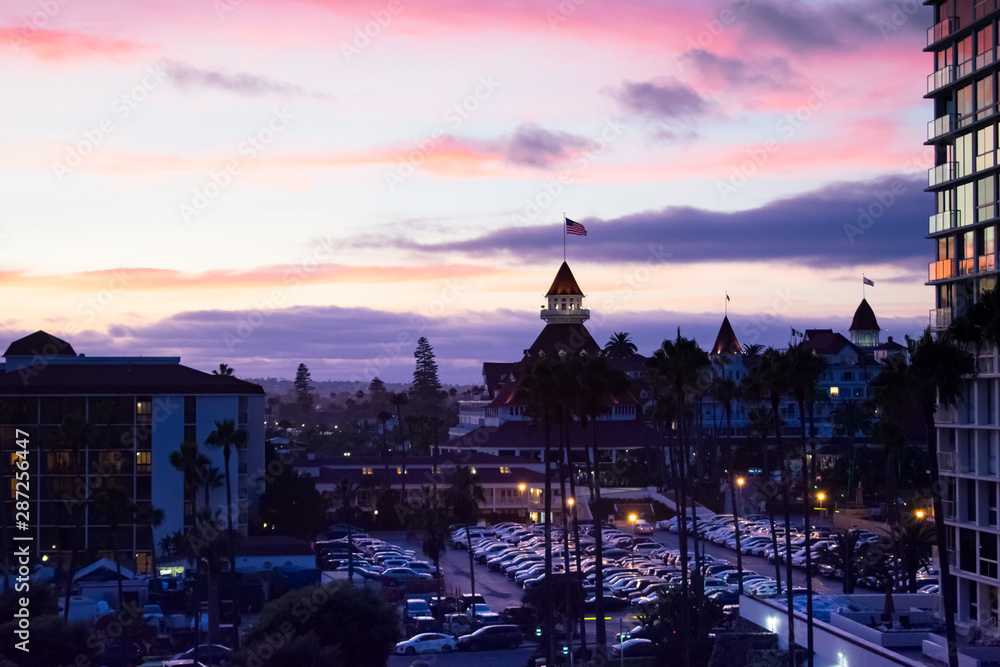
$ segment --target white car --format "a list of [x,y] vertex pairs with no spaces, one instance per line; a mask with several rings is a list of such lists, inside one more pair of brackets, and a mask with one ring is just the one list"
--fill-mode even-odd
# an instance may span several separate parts
[[395,651],[397,654],[410,655],[414,655],[420,653],[450,653],[455,649],[456,645],[455,638],[449,635],[440,633],[422,633],[416,635],[405,641],[395,644]]

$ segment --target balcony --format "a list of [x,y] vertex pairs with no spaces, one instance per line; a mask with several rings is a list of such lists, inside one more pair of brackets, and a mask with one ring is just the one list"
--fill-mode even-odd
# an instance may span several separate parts
[[[944,518],[953,520],[956,518],[955,513],[954,501],[943,500],[942,502]],[[954,551],[949,550],[949,557],[953,559],[954,557]],[[955,561],[953,560],[950,562],[955,563]]]
[[953,229],[960,226],[960,211],[954,210],[949,210],[940,212],[929,217],[929,234],[933,234],[942,232]]
[[939,22],[927,30],[927,47],[943,39],[959,29],[959,21],[957,17],[948,17]]
[[955,80],[955,70],[953,66],[948,66],[936,71],[932,74],[928,75],[927,80],[927,92],[931,93],[951,83]]
[[964,259],[958,261],[958,272],[959,276],[965,276],[974,275],[977,273],[976,268],[976,261],[973,257],[972,259]]
[[955,268],[955,260],[951,259],[947,259],[929,263],[929,281],[941,280],[944,279],[956,277]]
[[974,71],[974,59],[971,58],[957,65],[957,79],[961,79],[972,74]]
[[975,66],[977,70],[981,69],[993,63],[995,59],[995,48],[991,48],[986,51],[977,55],[975,61]]
[[938,452],[938,459],[939,471],[944,472],[954,472],[956,469],[955,452]]
[[957,129],[956,128],[956,114],[950,113],[936,119],[928,123],[928,142]]
[[989,255],[978,257],[978,269],[980,273],[994,271],[995,269],[995,255],[989,253]]
[[946,162],[928,169],[928,187],[934,187],[941,184],[955,179],[958,174],[958,162]]
[[957,409],[953,406],[939,405],[936,406],[935,419],[935,423],[940,424],[953,424],[957,423]]
[[993,374],[995,371],[994,357],[990,356],[985,357],[978,357],[977,364],[978,371],[980,375],[989,374]]
[[998,0],[981,0],[975,4],[974,11],[974,20],[978,20],[986,16],[998,8]]
[[937,309],[931,309],[929,312],[929,325],[932,330],[937,331],[946,329],[950,326],[952,319],[952,308],[941,308]]

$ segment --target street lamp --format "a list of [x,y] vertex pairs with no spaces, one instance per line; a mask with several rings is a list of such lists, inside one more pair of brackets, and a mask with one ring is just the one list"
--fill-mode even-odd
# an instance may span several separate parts
[[823,504],[826,498],[825,493],[821,492],[817,493],[817,498],[820,504],[820,508],[821,514],[824,510]]
[[[743,477],[736,477],[736,486],[731,488],[736,545],[737,559],[738,583],[738,590],[741,596],[744,592],[742,558],[741,541],[738,511],[739,505],[742,501],[742,490],[745,480]],[[737,501],[735,490],[739,489],[739,500]]]
[[916,510],[915,514],[918,519],[923,519],[925,518],[925,514],[924,510]]

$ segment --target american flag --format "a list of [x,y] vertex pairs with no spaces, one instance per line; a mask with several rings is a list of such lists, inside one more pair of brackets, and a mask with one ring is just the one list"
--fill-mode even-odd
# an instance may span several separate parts
[[587,231],[583,225],[570,219],[566,218],[566,234],[576,235],[587,236]]

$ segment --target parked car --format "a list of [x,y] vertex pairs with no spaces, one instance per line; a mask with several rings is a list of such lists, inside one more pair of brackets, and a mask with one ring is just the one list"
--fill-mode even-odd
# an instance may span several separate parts
[[504,624],[484,627],[470,634],[459,637],[457,641],[458,650],[476,651],[487,649],[498,649],[502,648],[517,649],[524,641],[523,634],[518,626]]
[[650,639],[635,638],[629,639],[619,644],[613,644],[608,646],[609,656],[616,658],[623,657],[629,658],[634,657],[646,657],[655,655],[655,646]]
[[[201,644],[198,646],[197,661],[205,665],[217,665],[224,667],[231,664],[231,659],[232,649],[223,645],[215,644]],[[173,660],[193,660],[195,656],[195,649],[193,648],[185,652],[175,655]]]
[[429,581],[433,579],[430,575],[416,572],[412,569],[400,567],[401,568],[391,568],[384,571],[381,576],[383,582],[393,586],[414,581]]
[[640,519],[634,524],[633,529],[633,533],[636,535],[649,535],[653,534],[654,530],[653,526],[644,520]]
[[422,633],[416,635],[405,641],[400,642],[395,645],[395,650],[396,654],[413,655],[420,653],[449,653],[455,649],[456,643],[455,638],[449,635],[440,633]]

